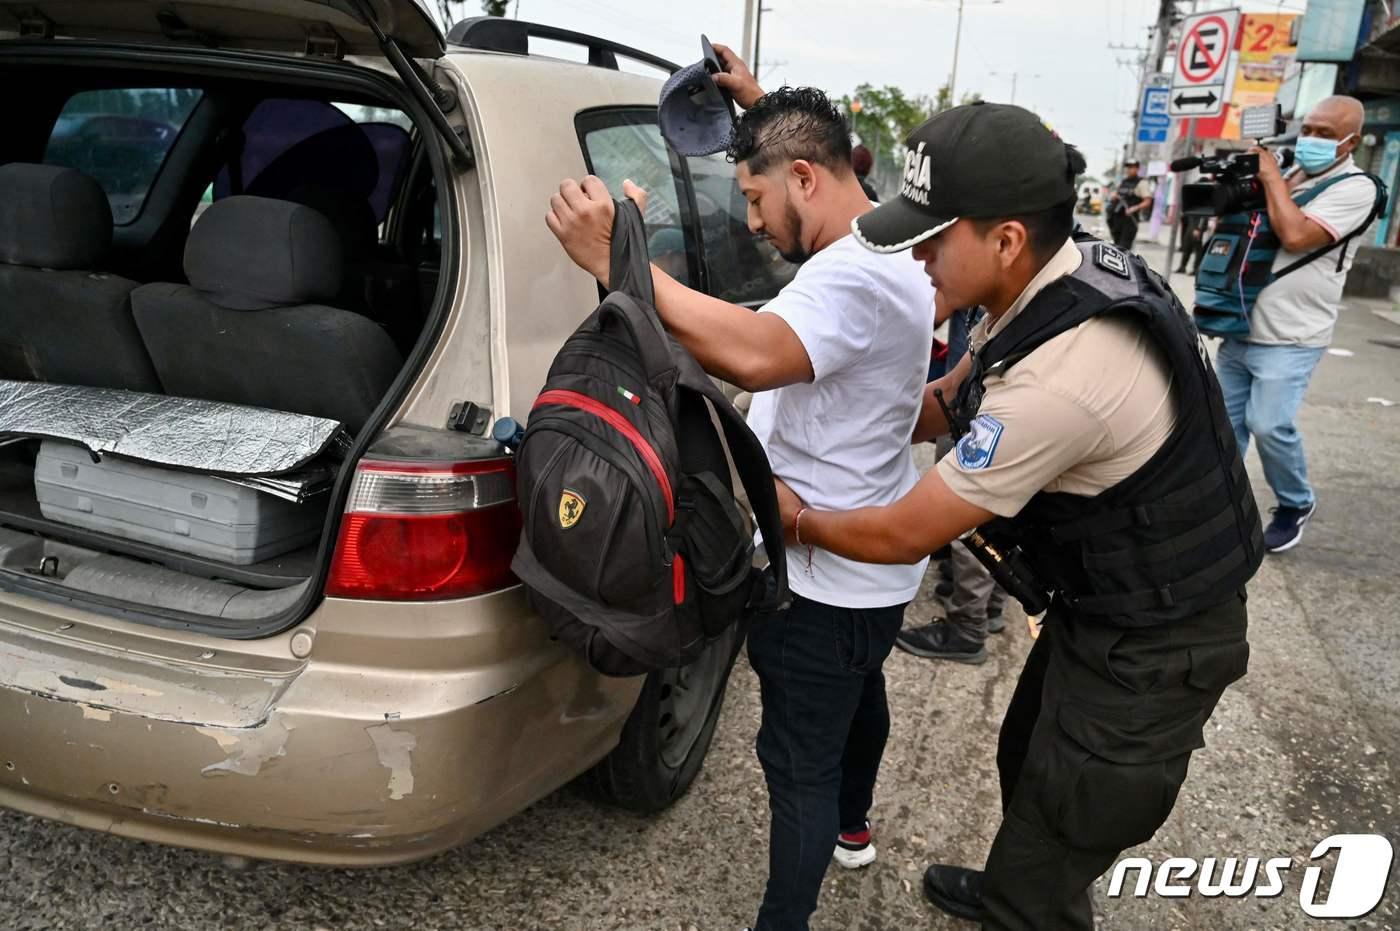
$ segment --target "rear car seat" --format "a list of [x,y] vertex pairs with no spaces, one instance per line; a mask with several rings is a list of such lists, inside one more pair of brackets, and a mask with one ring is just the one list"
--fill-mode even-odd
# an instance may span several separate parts
[[132,293],[133,314],[166,393],[309,414],[339,420],[352,431],[359,431],[402,367],[402,357],[385,331],[364,316],[319,303],[334,298],[342,286],[342,241],[330,221],[309,207],[284,201],[236,195],[212,204],[196,222],[185,246],[184,267],[190,285],[148,284]]
[[95,271],[112,245],[113,221],[108,198],[94,179],[72,168],[13,162],[0,167],[0,378],[157,392],[161,386],[133,320],[129,298],[137,282]]

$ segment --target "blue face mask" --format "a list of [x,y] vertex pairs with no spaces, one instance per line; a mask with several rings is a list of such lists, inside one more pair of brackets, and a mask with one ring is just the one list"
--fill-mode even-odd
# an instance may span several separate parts
[[1339,158],[1337,152],[1341,143],[1350,138],[1351,134],[1340,140],[1332,140],[1314,136],[1300,137],[1295,148],[1295,157],[1305,172],[1310,175],[1315,175],[1327,169]]

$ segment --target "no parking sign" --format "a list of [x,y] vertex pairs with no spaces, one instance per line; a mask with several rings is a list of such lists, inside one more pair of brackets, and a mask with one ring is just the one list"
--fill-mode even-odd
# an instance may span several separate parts
[[1240,12],[1237,8],[1196,14],[1184,20],[1181,41],[1178,46],[1170,102],[1170,115],[1180,117],[1202,117],[1219,115],[1228,96],[1226,88],[1231,72],[1232,54],[1237,34]]

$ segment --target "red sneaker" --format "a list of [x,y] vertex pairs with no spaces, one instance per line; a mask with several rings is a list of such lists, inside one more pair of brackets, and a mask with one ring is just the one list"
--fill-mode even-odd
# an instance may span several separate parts
[[839,866],[848,869],[858,869],[869,865],[876,860],[876,850],[871,840],[870,824],[867,820],[862,830],[851,832],[843,832],[839,834],[833,856]]

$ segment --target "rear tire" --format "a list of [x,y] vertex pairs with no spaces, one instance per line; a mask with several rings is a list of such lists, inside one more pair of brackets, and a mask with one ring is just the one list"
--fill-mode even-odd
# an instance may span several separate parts
[[637,813],[660,813],[685,794],[700,771],[721,714],[729,676],[748,626],[742,621],[732,626],[689,666],[649,673],[634,709],[625,724],[617,747],[583,778],[582,783],[600,799]]

